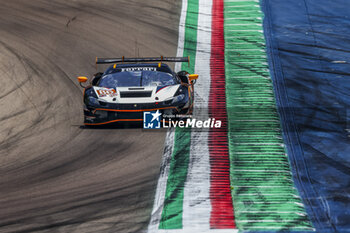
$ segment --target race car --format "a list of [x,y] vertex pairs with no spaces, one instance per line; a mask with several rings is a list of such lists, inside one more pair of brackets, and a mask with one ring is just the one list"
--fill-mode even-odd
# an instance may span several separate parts
[[81,76],[77,78],[79,83],[84,89],[84,124],[88,126],[101,125],[120,122],[143,122],[143,112],[159,111],[163,116],[190,115],[192,112],[194,97],[194,84],[198,78],[198,74],[190,74],[186,71],[182,71],[175,73],[165,62],[189,62],[189,57],[169,57],[127,58],[96,58],[96,64],[103,64],[114,63],[106,69],[104,73],[99,72],[94,75],[87,86],[83,86],[82,83],[88,82],[88,78]]

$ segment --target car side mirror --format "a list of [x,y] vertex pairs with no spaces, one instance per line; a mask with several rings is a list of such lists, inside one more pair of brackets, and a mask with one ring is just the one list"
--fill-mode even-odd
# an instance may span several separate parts
[[83,84],[81,83],[83,83],[87,82],[88,78],[84,76],[81,76],[77,77],[77,79],[81,87],[85,87],[81,85]]
[[83,83],[87,81],[88,79],[88,78],[84,76],[80,76],[78,77],[77,78],[77,79],[79,83]]
[[191,83],[194,84],[195,83],[199,76],[198,74],[189,74],[188,77]]

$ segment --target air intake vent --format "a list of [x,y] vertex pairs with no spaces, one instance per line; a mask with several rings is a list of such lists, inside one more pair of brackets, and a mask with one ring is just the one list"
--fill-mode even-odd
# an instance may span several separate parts
[[130,91],[128,92],[120,92],[120,97],[123,98],[136,98],[147,97],[151,97],[152,93],[152,91]]

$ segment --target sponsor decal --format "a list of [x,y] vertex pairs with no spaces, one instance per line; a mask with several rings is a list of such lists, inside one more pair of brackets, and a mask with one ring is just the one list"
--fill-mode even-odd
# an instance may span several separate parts
[[96,87],[96,92],[99,98],[100,97],[104,97],[108,96],[109,97],[113,97],[117,96],[116,90],[112,88],[105,88],[97,89]]
[[127,68],[121,68],[121,72],[139,71],[157,71],[157,68],[155,67],[129,67]]

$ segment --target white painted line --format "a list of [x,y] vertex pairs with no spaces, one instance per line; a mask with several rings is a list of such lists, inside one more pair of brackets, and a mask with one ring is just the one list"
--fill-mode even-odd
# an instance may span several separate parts
[[331,61],[331,63],[342,64],[344,64],[348,62],[346,61]]
[[[183,229],[193,229],[193,232],[204,232],[210,230],[211,202],[210,197],[210,166],[208,142],[209,135],[209,131],[197,131],[193,130],[191,134],[190,159],[189,162],[186,182],[184,188],[183,214],[182,218],[183,224]],[[197,41],[195,71],[201,78],[197,80],[195,90],[195,101],[193,114],[196,119],[209,119],[208,107],[210,86],[210,67],[211,47],[212,1],[203,0],[199,0],[197,36]]]

